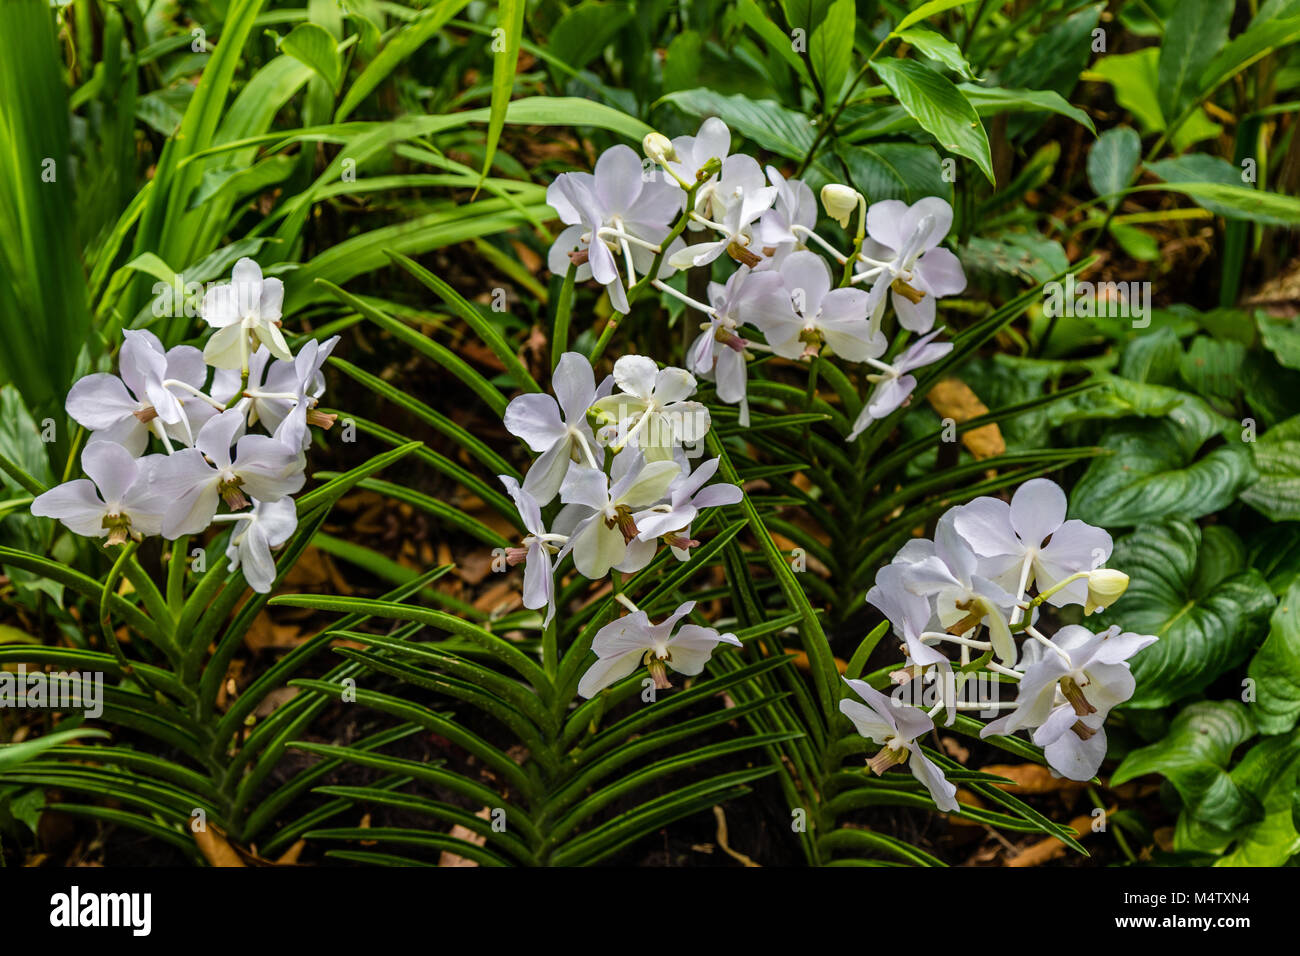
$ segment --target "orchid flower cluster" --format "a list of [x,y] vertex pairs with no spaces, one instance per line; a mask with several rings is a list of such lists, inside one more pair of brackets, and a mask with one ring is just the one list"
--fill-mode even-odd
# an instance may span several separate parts
[[[66,399],[67,414],[90,433],[80,461],[85,475],[52,488],[32,501],[32,514],[58,519],[74,533],[116,545],[158,534],[170,540],[204,532],[215,523],[235,524],[226,552],[231,572],[243,567],[249,587],[265,594],[276,577],[271,549],[283,545],[298,526],[292,495],[303,488],[311,426],[330,427],[335,418],[316,409],[326,387],[321,369],[339,339],[308,342],[293,356],[280,329],[283,285],[279,278],[264,277],[256,262],[244,257],[234,265],[231,283],[212,287],[202,299],[201,315],[215,330],[202,350],[188,344],[167,348],[147,329],[125,330],[118,358],[118,374],[93,373],[75,382]],[[155,441],[161,451],[147,454]],[[249,431],[259,424],[266,434]]]
[[[576,352],[562,354],[553,373],[554,396],[535,392],[515,397],[505,409],[504,426],[539,455],[520,482],[500,475],[527,532],[519,547],[507,550],[508,564],[525,563],[523,602],[529,609],[545,609],[544,626],[550,626],[556,610],[555,569],[569,555],[577,572],[595,581],[607,577],[612,570],[631,574],[648,566],[663,543],[683,562],[696,544],[690,529],[703,509],[740,502],[742,493],[735,484],[709,483],[718,469],[718,458],[693,465],[711,423],[707,407],[691,399],[697,388],[696,378],[682,368],[661,368],[649,357],[628,354],[615,361],[612,374],[598,386],[589,360]],[[693,601],[656,626],[621,593],[618,597],[632,613],[602,628],[592,641],[599,660],[583,678],[578,691],[588,698],[645,663],[658,688],[670,687],[666,668],[688,675],[699,674],[717,642],[739,644],[734,636],[692,624],[671,631],[694,607]],[[541,510],[558,497],[561,505],[547,532]]]
[[[841,700],[841,709],[861,734],[884,747],[867,762],[876,774],[906,762],[942,811],[957,811],[956,789],[919,749],[918,740],[935,727],[934,718],[943,712],[949,725],[958,711],[1002,714],[981,728],[981,737],[1027,730],[1055,773],[1082,782],[1094,777],[1106,753],[1105,719],[1111,709],[1129,699],[1136,688],[1128,660],[1158,638],[1121,631],[1116,625],[1098,633],[1080,624],[1062,626],[1050,638],[1039,629],[1041,608],[1081,605],[1085,616],[1109,607],[1126,591],[1129,579],[1122,571],[1105,568],[1113,544],[1107,531],[1067,517],[1067,499],[1059,485],[1043,478],[1021,484],[1009,503],[986,496],[948,510],[937,522],[934,539],[911,539],[878,574],[866,600],[887,617],[906,657],[904,666],[892,674],[896,691],[890,697],[858,680],[847,681],[855,696]],[[999,701],[999,689],[1009,683],[1018,685],[1015,701]],[[960,654],[956,662],[946,651],[950,647]],[[929,693],[914,693],[922,685]]]
[[[505,411],[505,426],[539,455],[522,483],[501,477],[529,534],[507,556],[509,564],[525,563],[524,605],[546,610],[544,627],[555,614],[555,567],[570,553],[577,572],[593,579],[646,567],[662,542],[684,561],[695,543],[689,530],[700,509],[740,501],[739,487],[709,483],[719,464],[714,459],[691,469],[691,453],[711,427],[706,407],[692,400],[698,377],[714,381],[719,401],[739,406],[739,422],[748,428],[747,365],[760,352],[805,363],[827,352],[871,368],[866,378],[875,386],[847,440],[907,402],[916,383],[910,372],[941,359],[953,346],[937,341],[935,299],[964,291],[966,280],[958,258],[940,245],[952,224],[952,208],[940,198],[872,204],[851,188],[832,184],[821,190],[825,211],[847,229],[856,211],[859,225],[851,254],[843,254],[814,231],[819,212],[810,186],[731,149],[731,134],[723,122],[711,117],[694,136],[648,135],[642,144],[645,160],[627,145],[616,145],[599,156],[592,173],[564,172],[548,188],[547,199],[566,226],[548,251],[551,272],[603,285],[615,311],[627,314],[636,295],[648,286],[684,302],[704,319],[682,367],[661,367],[647,356],[623,355],[599,389],[587,359],[567,352],[554,369],[554,397],[536,394],[517,397]],[[590,696],[645,663],[659,688],[668,686],[665,667],[687,674],[699,673],[712,647],[735,636],[688,624],[673,637],[670,626],[692,609],[688,605],[657,626],[620,594],[632,614],[601,629],[592,643],[599,660],[580,684],[581,695]],[[726,282],[709,284],[706,304],[664,282],[679,270],[713,267],[718,260],[736,263]],[[891,346],[883,321],[891,300],[901,329],[920,337],[888,362]],[[546,531],[540,510],[558,494],[563,506]]]
[[[642,144],[649,167],[627,145],[615,145],[600,156],[592,173],[562,173],[547,190],[548,201],[566,225],[549,250],[548,265],[558,275],[574,268],[575,281],[594,279],[605,287],[614,310],[628,312],[632,294],[647,284],[702,314],[701,333],[687,352],[687,370],[715,382],[719,401],[738,405],[741,425],[748,426],[747,364],[759,351],[802,362],[828,352],[871,369],[866,378],[875,386],[846,440],[854,441],[872,421],[882,419],[907,402],[917,382],[910,373],[945,356],[953,345],[937,341],[935,300],[963,292],[967,282],[958,257],[940,245],[951,227],[953,211],[944,199],[929,196],[911,205],[892,199],[871,204],[851,187],[829,183],[820,193],[826,213],[847,229],[856,213],[859,222],[852,252],[845,254],[814,231],[818,208],[811,187],[741,153],[731,154],[731,134],[722,120],[709,118],[694,136],[666,137],[652,132]],[[738,266],[724,283],[709,283],[707,303],[694,299],[663,281],[678,270],[709,267],[724,256]],[[891,300],[900,328],[919,337],[889,361],[890,343],[883,320]],[[814,246],[835,260],[837,275]],[[686,243],[682,234],[689,231],[697,241]]]

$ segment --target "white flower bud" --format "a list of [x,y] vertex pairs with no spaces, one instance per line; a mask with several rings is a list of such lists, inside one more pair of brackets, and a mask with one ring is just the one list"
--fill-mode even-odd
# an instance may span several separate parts
[[646,157],[664,166],[668,161],[677,159],[676,152],[670,140],[662,134],[657,132],[651,132],[644,137],[643,144],[643,150]]
[[1128,575],[1120,571],[1106,568],[1099,568],[1089,572],[1087,597],[1084,614],[1091,614],[1109,607],[1123,595],[1127,589],[1130,579]]
[[847,229],[853,213],[859,204],[860,196],[857,191],[848,186],[834,183],[829,183],[822,188],[820,195],[821,201],[827,215],[839,222],[842,227]]

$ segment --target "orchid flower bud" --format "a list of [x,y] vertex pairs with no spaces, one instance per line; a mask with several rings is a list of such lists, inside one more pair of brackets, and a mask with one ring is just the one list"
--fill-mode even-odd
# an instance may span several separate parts
[[643,144],[643,151],[645,156],[662,166],[666,166],[668,162],[678,158],[672,143],[666,136],[657,132],[651,132],[644,137]]
[[840,184],[830,183],[822,187],[820,198],[827,215],[839,222],[842,228],[848,228],[853,212],[857,209],[860,199],[859,193],[850,187]]
[[1130,579],[1128,575],[1115,569],[1099,568],[1088,572],[1087,598],[1085,608],[1085,614],[1091,614],[1109,607],[1126,592]]

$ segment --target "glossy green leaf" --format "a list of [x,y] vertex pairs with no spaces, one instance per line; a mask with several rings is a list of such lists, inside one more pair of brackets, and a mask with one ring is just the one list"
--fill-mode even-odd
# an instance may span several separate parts
[[1210,536],[1186,518],[1170,518],[1158,524],[1144,525],[1116,543],[1107,566],[1123,569],[1132,579],[1124,597],[1088,625],[1098,629],[1116,624],[1126,631],[1157,636],[1158,641],[1137,654],[1130,664],[1138,686],[1128,706],[1147,708],[1162,707],[1203,689],[1244,659],[1259,639],[1274,605],[1273,596],[1260,572],[1244,566],[1244,557],[1221,535]]
[[917,62],[896,60],[878,60],[872,62],[872,68],[893,93],[907,112],[947,150],[973,160],[990,182],[994,183],[991,154],[987,135],[974,108],[957,87],[940,74]]

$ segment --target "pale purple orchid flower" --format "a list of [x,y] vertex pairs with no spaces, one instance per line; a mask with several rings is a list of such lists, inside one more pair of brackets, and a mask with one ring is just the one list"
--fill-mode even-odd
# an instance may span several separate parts
[[709,430],[712,422],[706,405],[689,399],[697,389],[697,379],[684,369],[673,367],[659,368],[651,358],[639,355],[624,355],[614,364],[613,377],[619,391],[593,401],[592,407],[605,424],[614,426],[614,449],[617,453],[627,446],[639,449],[649,461],[670,460],[676,447],[698,445]]
[[[689,185],[697,182],[697,174],[711,159],[715,159],[721,164],[725,164],[730,155],[731,133],[725,123],[717,117],[708,117],[701,125],[696,135],[675,137],[671,142],[677,158],[668,162],[668,167],[676,177]],[[706,179],[697,190],[695,211],[707,216],[711,207],[712,193],[719,177],[715,174]],[[705,227],[701,224],[692,220],[687,226],[696,231]]]
[[671,615],[658,624],[652,624],[644,611],[637,610],[602,627],[591,641],[598,660],[583,674],[577,692],[588,699],[634,672],[643,662],[659,690],[672,687],[667,677],[668,669],[687,676],[700,675],[718,643],[743,646],[735,635],[688,623],[672,633],[678,622],[693,610],[695,601],[683,604]]
[[867,232],[871,240],[863,245],[862,255],[868,267],[854,274],[854,282],[872,280],[870,313],[877,328],[887,292],[892,292],[892,299],[901,327],[916,333],[929,332],[936,319],[935,299],[964,292],[966,280],[960,261],[952,252],[939,246],[951,227],[953,215],[951,206],[939,197],[927,197],[910,206],[899,200],[884,200],[870,205],[867,214]]
[[57,519],[73,532],[84,537],[106,538],[109,545],[123,544],[129,536],[138,540],[143,536],[158,534],[161,528],[162,513],[168,502],[151,487],[150,479],[155,465],[165,457],[157,455],[137,459],[124,447],[110,440],[88,443],[81,456],[82,469],[89,477],[72,480],[53,487],[35,498],[31,505],[32,515]]
[[525,607],[534,610],[546,608],[543,625],[548,627],[555,614],[554,554],[566,540],[564,536],[546,532],[538,501],[511,476],[498,476],[512,500],[528,534],[523,538],[520,548],[507,549],[507,562],[512,565],[523,562],[525,566],[522,600]]
[[282,280],[274,277],[264,277],[260,267],[253,259],[245,257],[234,263],[231,282],[209,289],[202,302],[200,312],[206,322],[218,330],[208,341],[204,349],[204,357],[207,363],[216,367],[241,369],[247,367],[250,354],[261,344],[275,357],[290,362],[292,357],[280,328],[284,289]]
[[909,372],[934,363],[950,352],[954,346],[949,342],[938,343],[933,340],[944,330],[936,329],[910,345],[890,364],[873,360],[869,363],[880,371],[867,376],[868,381],[877,384],[855,421],[846,441],[854,441],[872,421],[884,419],[907,402],[916,386],[916,379]]
[[935,665],[943,667],[951,666],[949,660],[938,650],[924,641],[923,635],[929,628],[933,615],[929,600],[907,588],[904,575],[908,565],[900,562],[888,565],[878,570],[873,586],[866,595],[866,602],[876,608],[890,621],[894,634],[904,642],[908,656],[920,667]]
[[[586,259],[575,274],[576,281],[592,277],[607,288],[612,306],[621,313],[628,312],[628,302],[621,269],[634,270],[637,276],[629,276],[629,284],[650,270],[656,254],[654,249],[667,238],[671,223],[681,210],[683,193],[675,184],[663,182],[658,175],[644,177],[640,157],[629,147],[619,144],[602,153],[592,174],[574,172],[561,174],[547,190],[547,202],[568,227],[560,233],[548,252],[548,266],[554,274],[564,275],[570,266],[570,253],[586,252]],[[673,273],[667,249],[657,278],[663,278]],[[682,244],[679,237],[669,250]]]
[[231,447],[245,427],[244,411],[233,407],[211,419],[200,432],[192,449],[185,449],[163,459],[155,468],[152,480],[156,491],[171,503],[164,515],[162,529],[163,537],[172,538],[203,531],[212,522],[221,498],[233,509],[246,508],[249,496],[260,501],[273,502],[299,491],[305,483],[305,457],[301,450],[269,436],[245,435],[239,438],[232,460]]
[[659,502],[681,470],[676,462],[669,460],[646,461],[640,452],[630,450],[616,457],[609,476],[598,470],[573,463],[560,490],[560,501],[587,509],[570,534],[559,559],[571,551],[576,569],[592,580],[604,578],[612,567],[628,573],[640,570],[652,559],[657,549],[657,540],[642,541],[634,513]]
[[923,711],[889,697],[860,680],[846,678],[846,683],[865,703],[846,697],[840,701],[840,710],[851,720],[859,734],[883,746],[882,750],[868,761],[868,766],[879,776],[891,767],[905,762],[914,777],[925,786],[936,806],[943,812],[958,812],[960,807],[956,799],[956,787],[948,781],[939,767],[924,754],[918,740],[934,729],[933,720]]
[[1097,633],[1076,624],[1061,628],[1019,681],[1016,709],[982,727],[981,737],[997,734],[1008,735],[1020,729],[1033,730],[1033,742],[1044,748],[1052,769],[1073,780],[1089,780],[1095,775],[1105,754],[1105,737],[1101,727],[1110,710],[1131,698],[1136,686],[1128,661],[1136,653],[1157,641],[1157,637],[1121,631],[1118,625]]
[[833,288],[829,269],[821,256],[809,251],[796,251],[787,256],[778,271],[794,308],[767,296],[754,304],[751,320],[764,334],[773,352],[785,358],[794,359],[816,355],[824,344],[849,361],[859,362],[874,358],[885,351],[887,343],[883,335],[871,330],[866,311],[867,294],[862,290],[847,288]]
[[119,354],[119,375],[96,373],[82,377],[69,391],[65,406],[70,417],[91,431],[90,442],[109,441],[122,445],[134,456],[139,456],[147,446],[150,435],[176,437],[192,444],[192,435],[185,435],[192,425],[187,413],[193,410],[193,423],[201,425],[207,416],[198,406],[209,407],[186,389],[202,390],[208,372],[201,353],[191,346],[177,346],[165,352],[157,336],[146,330],[126,330]]
[[270,592],[276,577],[276,565],[270,550],[284,544],[295,531],[298,521],[295,503],[291,499],[283,498],[275,501],[255,501],[252,510],[228,516],[236,523],[225,553],[229,562],[228,569],[231,573],[243,567],[246,582],[251,589],[259,593]]
[[817,201],[812,189],[803,181],[796,179],[786,180],[775,167],[769,165],[766,169],[768,180],[777,191],[772,208],[764,212],[760,218],[757,234],[765,254],[779,263],[788,253],[805,245],[806,232],[801,234],[798,229],[810,231],[816,225],[817,213]]
[[767,185],[762,169],[750,156],[737,155],[728,158],[723,165],[719,180],[711,189],[705,218],[720,236],[715,240],[684,245],[667,259],[677,269],[705,266],[726,252],[749,266],[758,265],[762,258],[757,249],[755,235],[757,219],[771,207],[778,194],[777,188]]
[[689,547],[696,543],[691,540],[690,527],[701,509],[736,504],[742,500],[743,494],[738,486],[724,482],[708,485],[718,469],[720,459],[715,458],[702,463],[689,475],[684,471],[674,479],[668,490],[668,502],[636,513],[634,519],[640,531],[639,538],[645,542],[664,536],[678,560],[687,560],[690,556]]
[[748,266],[741,265],[724,284],[709,283],[708,294],[711,307],[707,323],[687,352],[687,367],[691,372],[715,380],[718,399],[725,403],[740,405],[740,426],[749,427],[746,349],[750,343],[738,333],[745,316],[757,301],[768,297],[789,307],[789,296],[785,293],[780,275],[773,273],[753,273]]
[[551,381],[555,397],[542,393],[529,393],[518,396],[509,403],[504,414],[504,427],[541,456],[529,468],[522,487],[542,505],[549,503],[558,492],[572,461],[580,461],[593,468],[601,466],[596,457],[597,442],[585,415],[597,398],[594,372],[588,359],[580,353],[566,351],[557,364]]
[[987,627],[994,652],[1003,663],[1013,666],[1018,653],[1007,619],[1017,599],[997,584],[978,574],[978,557],[954,527],[954,514],[950,510],[938,521],[933,544],[934,554],[904,566],[902,577],[904,586],[914,593],[935,600],[935,612],[941,627],[948,629],[960,624],[965,625],[958,634],[964,634],[981,623]]
[[[1066,519],[1068,504],[1064,490],[1050,479],[1035,478],[1019,486],[1009,504],[994,497],[980,497],[954,510],[954,522],[957,530],[981,560],[983,574],[1021,595],[1031,583],[1042,592],[1073,574],[1097,569],[1109,559],[1113,541],[1106,531],[1076,519]],[[1045,599],[1059,608],[1071,604],[1085,604],[1088,597],[1088,580],[1080,579],[1066,585]]]
[[[259,347],[249,358],[249,378],[244,390],[248,396],[237,403],[247,409],[247,423],[250,427],[260,422],[268,433],[276,435],[289,417],[294,417],[296,426],[280,436],[288,444],[298,443],[306,450],[311,441],[305,426],[312,424],[328,428],[335,419],[314,411],[326,388],[323,366],[341,339],[337,335],[324,341],[308,340],[291,361],[273,360],[266,347]],[[212,397],[226,405],[240,389],[241,377],[239,370],[219,369],[214,375]]]

